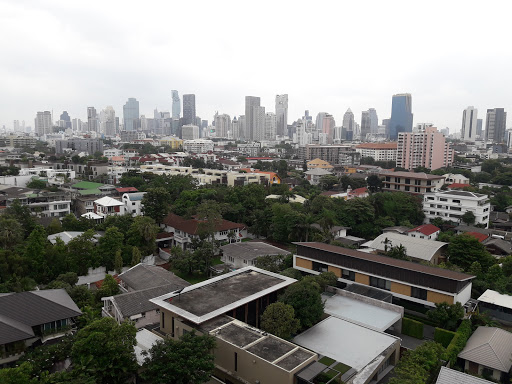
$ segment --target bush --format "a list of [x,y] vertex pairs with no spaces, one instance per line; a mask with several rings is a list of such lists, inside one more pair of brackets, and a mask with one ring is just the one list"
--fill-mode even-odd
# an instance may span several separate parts
[[419,339],[423,339],[424,324],[421,322],[414,320],[406,318],[403,318],[402,323],[402,333],[409,336]]
[[451,331],[436,327],[435,329],[434,336],[434,340],[442,345],[443,345],[446,349],[454,337],[456,333]]
[[454,336],[452,340],[446,349],[443,359],[449,361],[451,365],[454,365],[456,362],[458,354],[463,350],[465,346],[467,341],[472,333],[471,321],[467,319],[462,321]]

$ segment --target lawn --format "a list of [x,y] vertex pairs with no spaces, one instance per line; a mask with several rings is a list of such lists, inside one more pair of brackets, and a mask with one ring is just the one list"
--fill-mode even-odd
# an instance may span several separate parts
[[337,360],[335,360],[326,356],[324,356],[318,361],[321,363],[329,367],[332,364]]

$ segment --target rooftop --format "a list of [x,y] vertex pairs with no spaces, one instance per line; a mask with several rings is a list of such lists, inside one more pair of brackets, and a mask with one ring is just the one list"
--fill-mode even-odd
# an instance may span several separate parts
[[324,312],[330,315],[382,332],[390,327],[402,317],[400,313],[384,308],[380,307],[358,300],[352,298],[339,295],[329,295],[323,294],[321,299],[325,300],[325,307]]
[[365,143],[357,145],[356,148],[361,149],[381,149],[385,150],[386,149],[391,150],[395,149],[396,151],[398,142],[392,142],[388,143]]
[[116,191],[120,193],[138,192],[138,189],[134,187],[121,187],[119,188],[115,188]]
[[157,305],[149,301],[151,299],[175,289],[175,286],[171,284],[160,286],[120,294],[112,297],[112,298],[123,317],[127,317],[158,309]]
[[388,171],[384,171],[380,173],[380,176],[401,177],[403,177],[415,179],[436,180],[445,179],[443,178],[445,177],[436,175],[428,174],[421,172],[415,173],[417,172],[412,172],[398,171],[394,172]]
[[174,288],[170,288],[168,292],[186,287],[190,285],[188,282],[175,275],[175,274],[161,267],[139,263],[133,267],[119,275],[119,277],[126,285],[135,290],[140,290],[150,288],[158,287],[171,284]]
[[314,358],[315,354],[305,349],[279,338],[257,329],[251,327],[246,324],[236,320],[231,319],[231,321],[211,330],[210,334],[237,347],[242,349],[289,372],[293,370],[302,364]]
[[106,196],[94,201],[95,204],[105,206],[123,206],[124,204],[120,201],[116,199]]
[[372,241],[369,247],[380,251],[384,251],[393,247],[401,245],[406,248],[406,252],[408,256],[417,259],[419,259],[430,262],[438,250],[447,245],[448,243],[441,242],[433,240],[423,239],[416,237],[412,237],[392,232],[388,232],[380,235]]
[[482,194],[466,191],[455,191],[451,190],[453,191],[440,191],[436,193],[439,195],[451,195],[463,197],[474,198],[482,199],[483,198],[488,198],[488,196],[484,194]]
[[478,298],[478,301],[512,309],[512,296],[504,294],[488,289]]
[[200,324],[221,315],[270,293],[275,292],[292,284],[297,280],[251,266],[218,276],[183,289],[181,292],[172,292],[150,300],[159,306],[176,314],[196,324]]
[[[327,356],[333,359],[351,367],[358,371],[362,370],[366,366],[400,339],[393,336],[370,329],[336,317],[331,316],[307,330],[293,339],[295,343],[315,352],[321,355]],[[340,348],[340,346],[350,346],[350,348]]]
[[412,229],[408,230],[408,232],[419,232],[427,236],[428,236],[436,232],[440,231],[440,228],[437,227],[432,224],[424,224],[422,225],[421,225]]
[[[188,234],[196,235],[200,230],[200,225],[202,221],[194,218],[190,219],[185,219],[173,213],[169,213],[163,220],[163,224],[183,231]],[[241,229],[245,228],[245,224],[236,223],[226,220],[222,220],[216,227],[216,232],[223,231],[227,231],[237,229]]]
[[72,188],[77,189],[96,189],[104,185],[100,183],[91,182],[87,181],[82,181],[72,185]]
[[458,371],[442,366],[435,384],[492,384],[493,382],[476,377],[475,376]]
[[247,260],[252,260],[262,256],[269,255],[288,255],[290,252],[263,242],[241,242],[237,243],[232,243],[225,245],[221,247],[225,255],[228,255],[235,258]]

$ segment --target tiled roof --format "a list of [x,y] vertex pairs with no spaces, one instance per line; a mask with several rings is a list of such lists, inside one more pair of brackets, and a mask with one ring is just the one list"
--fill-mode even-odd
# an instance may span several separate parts
[[[200,227],[201,221],[196,219],[185,219],[175,214],[171,213],[164,218],[163,223],[168,226],[181,230],[190,235],[194,235],[198,234]],[[241,229],[245,228],[245,224],[235,223],[224,219],[216,226],[215,230],[216,232],[237,229]]]
[[140,263],[119,275],[119,279],[126,283],[131,288],[135,290],[139,290],[156,287],[164,285],[172,285],[176,288],[168,290],[171,291],[176,290],[190,285],[190,284],[173,273],[158,266],[148,265]]
[[134,187],[123,187],[119,188],[115,188],[116,191],[120,193],[137,192],[138,192],[138,189]]
[[440,228],[431,224],[424,224],[410,230],[407,232],[419,232],[427,236],[428,236],[436,232],[440,231]]
[[492,384],[492,382],[458,371],[442,366],[437,379],[436,384]]
[[401,245],[406,248],[406,252],[409,257],[425,260],[430,262],[442,247],[447,245],[447,243],[415,237],[389,232],[380,235],[372,241],[369,247],[383,251],[393,246],[397,246]]
[[504,372],[509,372],[512,365],[511,354],[512,356],[512,333],[506,331],[500,328],[492,327],[486,327],[480,326],[468,340],[466,346],[458,356],[459,358],[479,364]]
[[476,232],[466,232],[465,234],[469,235],[475,238],[480,242],[482,242],[488,238],[489,237],[488,235]]
[[469,184],[455,183],[453,183],[449,185],[446,187],[454,189],[457,188],[471,187],[471,185]]
[[157,305],[148,301],[151,299],[173,291],[177,290],[176,286],[172,284],[164,285],[120,294],[113,297],[117,307],[123,316],[126,317],[158,309]]

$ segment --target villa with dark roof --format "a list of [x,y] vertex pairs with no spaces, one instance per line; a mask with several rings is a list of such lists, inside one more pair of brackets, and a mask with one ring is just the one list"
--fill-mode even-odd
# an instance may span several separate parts
[[0,293],[0,368],[19,359],[26,349],[39,341],[44,343],[48,340],[60,337],[74,328],[76,318],[82,314],[79,309],[64,289],[54,289],[15,293]]

